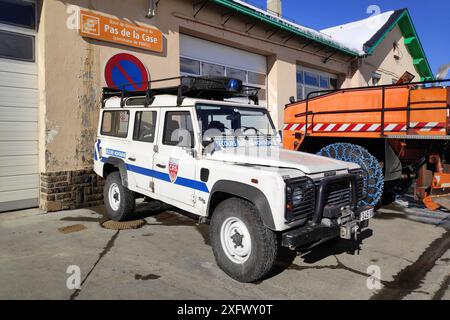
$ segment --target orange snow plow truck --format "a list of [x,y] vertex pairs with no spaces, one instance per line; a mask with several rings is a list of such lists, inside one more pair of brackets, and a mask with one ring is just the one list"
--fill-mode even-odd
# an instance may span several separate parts
[[415,198],[421,199],[430,210],[441,208],[450,209],[450,89],[442,84],[448,84],[450,80],[441,80],[404,84],[310,92],[304,101],[294,101],[291,97],[291,103],[286,105],[284,115],[283,145],[287,149],[311,152],[338,159],[357,163],[366,170],[365,191],[368,197],[363,201],[371,205],[392,201],[396,194],[405,193],[413,185]]

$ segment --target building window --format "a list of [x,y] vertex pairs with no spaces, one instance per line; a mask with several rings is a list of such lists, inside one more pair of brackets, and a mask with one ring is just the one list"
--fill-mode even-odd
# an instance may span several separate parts
[[229,67],[227,67],[226,70],[227,77],[238,79],[245,83],[247,82],[247,72],[244,70],[237,69]]
[[319,76],[320,75],[309,72],[304,72],[304,81],[305,85],[313,86],[314,87],[318,87],[319,85]]
[[322,72],[311,70],[306,70],[302,67],[298,67],[296,76],[297,82],[297,99],[301,100],[306,99],[309,93],[317,91],[325,90],[329,90],[336,89],[337,85],[337,80],[333,75]]
[[139,141],[153,143],[155,135],[157,111],[146,111],[144,112],[136,112],[134,132],[133,135],[133,139]]
[[330,81],[329,77],[320,76],[320,87],[326,89],[328,89],[330,86]]
[[35,62],[35,37],[31,35],[20,34],[18,33],[0,30],[0,57],[10,59],[31,62]]
[[194,75],[200,75],[200,61],[195,60],[187,58],[181,57],[180,60],[180,69],[182,73],[184,73]]
[[0,0],[0,23],[21,27],[31,29],[36,29],[36,5],[35,1],[15,0]]
[[374,72],[372,74],[372,85],[375,86],[379,85],[380,83],[381,78],[381,74]]
[[102,135],[118,137],[125,138],[127,137],[128,130],[129,116],[129,111],[105,111],[103,113],[101,131]]
[[253,85],[264,86],[266,85],[266,75],[249,71],[248,74],[248,83]]
[[202,67],[202,75],[207,76],[225,76],[225,67],[220,65],[204,62],[201,63]]
[[261,73],[251,71],[242,69],[234,68],[230,66],[214,64],[207,62],[185,57],[180,57],[180,74],[183,76],[224,76],[241,80],[244,85],[259,87],[260,89],[258,96],[263,105],[267,98],[266,95],[267,94],[266,87],[266,75]]

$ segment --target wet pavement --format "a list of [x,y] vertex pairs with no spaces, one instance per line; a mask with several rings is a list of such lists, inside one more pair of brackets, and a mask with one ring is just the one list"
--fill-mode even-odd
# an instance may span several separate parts
[[[442,211],[431,212],[410,201],[407,208],[403,201],[379,209],[368,230],[362,233],[358,241],[334,240],[307,251],[298,251],[295,256],[287,255],[268,278],[253,284],[242,284],[231,279],[217,267],[209,242],[208,225],[197,225],[194,217],[170,207],[147,203],[138,204],[135,218],[145,218],[146,224],[139,229],[121,230],[110,230],[100,227],[105,220],[103,207],[46,214],[36,209],[0,214],[0,299],[263,299],[450,299],[450,213]],[[80,270],[80,289],[71,287],[74,266]]]

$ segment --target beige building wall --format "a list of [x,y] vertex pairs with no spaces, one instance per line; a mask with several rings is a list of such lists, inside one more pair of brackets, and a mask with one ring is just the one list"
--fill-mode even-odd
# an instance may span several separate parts
[[[92,9],[111,16],[143,24],[150,22],[145,16],[147,1],[74,1],[69,2],[53,0],[43,1],[40,22],[38,51],[41,53],[39,62],[41,95],[40,110],[42,117],[40,140],[40,168],[42,172],[84,169],[92,164],[92,151],[97,129],[98,113],[100,105],[101,88],[106,85],[104,79],[104,67],[109,58],[120,52],[127,52],[137,56],[148,68],[152,78],[175,76],[179,74],[178,30],[174,30],[172,24],[162,16],[170,16],[170,6],[164,0],[159,7],[160,14],[151,20],[164,34],[164,52],[160,54],[80,37],[77,30],[68,28],[67,23],[72,23],[73,9],[70,4],[76,4],[83,8]],[[137,5],[129,5],[133,2]]]
[[393,79],[397,80],[407,71],[415,75],[414,81],[420,81],[420,77],[413,64],[413,60],[404,43],[404,38],[398,26],[395,26],[391,32],[386,37],[378,46],[372,55],[366,58],[360,60],[356,71],[352,77],[349,84],[354,87],[372,85],[372,74],[375,72],[381,75],[380,85],[385,85],[392,84]]

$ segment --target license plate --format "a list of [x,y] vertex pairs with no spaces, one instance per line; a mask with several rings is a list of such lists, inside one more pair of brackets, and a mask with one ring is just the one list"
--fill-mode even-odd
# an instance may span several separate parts
[[371,219],[374,215],[374,209],[372,208],[367,210],[366,210],[360,213],[360,221],[363,221]]

